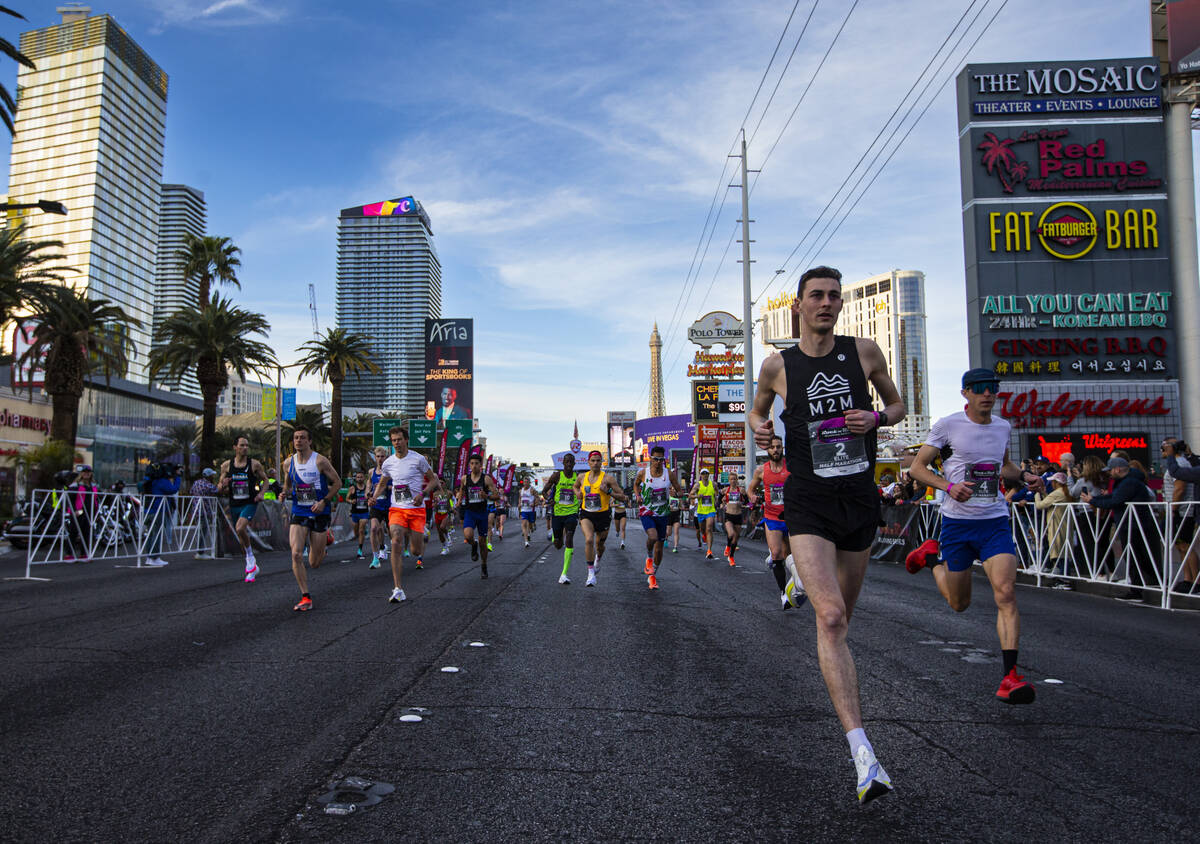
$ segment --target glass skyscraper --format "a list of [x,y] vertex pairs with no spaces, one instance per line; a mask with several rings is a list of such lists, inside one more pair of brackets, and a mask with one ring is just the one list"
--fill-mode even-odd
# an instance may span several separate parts
[[23,220],[29,240],[63,240],[66,265],[78,270],[67,281],[86,289],[91,297],[112,300],[141,323],[130,331],[135,347],[128,378],[143,383],[153,324],[160,193],[164,153],[167,76],[109,15],[90,16],[86,7],[66,7],[60,24],[21,34],[19,49],[36,64],[36,69],[20,68],[17,80],[17,108],[9,174],[9,202],[14,204],[50,200],[66,204],[68,216],[12,212],[7,224]]
[[[184,248],[184,238],[187,233],[202,238],[206,229],[206,205],[203,192],[186,185],[176,184],[163,184],[161,193],[153,325],[155,332],[169,316],[186,307],[196,307],[199,299],[199,278],[185,278],[179,255]],[[183,377],[179,383],[172,382],[167,385],[173,390],[198,398],[202,395],[193,372]]]
[[369,337],[375,361],[383,370],[381,374],[346,378],[343,388],[344,407],[422,414],[424,407],[424,319],[441,317],[441,267],[433,241],[431,221],[421,204],[411,197],[406,197],[344,209],[339,214],[336,305],[337,325],[348,331]]

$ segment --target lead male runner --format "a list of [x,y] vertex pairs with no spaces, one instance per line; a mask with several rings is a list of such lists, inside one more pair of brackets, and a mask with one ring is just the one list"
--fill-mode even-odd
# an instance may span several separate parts
[[[819,663],[830,697],[846,734],[857,771],[857,798],[862,805],[893,790],[890,779],[878,761],[862,727],[860,698],[854,662],[846,641],[849,621],[865,575],[871,545],[879,523],[880,503],[874,480],[877,426],[898,423],[907,413],[876,342],[868,339],[833,334],[842,306],[840,271],[821,265],[803,273],[792,309],[800,317],[801,337],[798,345],[768,356],[761,365],[756,396],[747,417],[759,448],[770,448],[774,434],[770,411],[776,394],[784,401],[783,421],[787,437],[786,460],[789,474],[784,491],[784,515],[797,578],[804,584],[816,618]],[[886,404],[882,412],[873,410],[868,380]]]

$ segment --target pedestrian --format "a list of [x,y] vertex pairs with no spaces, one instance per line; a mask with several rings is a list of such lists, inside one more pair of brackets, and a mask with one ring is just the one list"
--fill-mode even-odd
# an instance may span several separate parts
[[1114,481],[1113,493],[1106,495],[1093,496],[1085,493],[1080,500],[1095,509],[1109,511],[1112,515],[1114,525],[1119,529],[1126,518],[1131,520],[1128,524],[1129,546],[1126,550],[1129,557],[1128,574],[1132,588],[1119,598],[1123,600],[1153,601],[1144,587],[1157,585],[1155,562],[1158,532],[1153,512],[1146,506],[1134,506],[1132,515],[1125,514],[1129,506],[1154,502],[1154,495],[1146,484],[1146,478],[1142,470],[1132,467],[1127,459],[1113,456],[1106,465],[1106,469]]
[[[1067,551],[1073,545],[1070,534],[1069,504],[1073,501],[1070,495],[1070,483],[1066,473],[1060,472],[1051,475],[1051,490],[1044,494],[1040,492],[1035,495],[1035,507],[1045,514],[1045,535],[1048,541],[1047,554],[1052,563],[1050,574],[1067,574]],[[1053,588],[1064,589],[1072,589],[1069,581],[1057,579],[1053,581]]]
[[80,547],[75,550],[74,554],[66,556],[67,560],[77,559],[85,562],[90,560],[92,547],[92,529],[97,513],[100,489],[95,480],[92,466],[84,463],[75,467],[76,479],[69,487],[68,500],[71,506],[71,514],[75,521],[76,533]]
[[144,487],[147,491],[148,500],[144,505],[146,525],[146,565],[158,567],[169,564],[162,556],[172,544],[172,532],[177,496],[181,483],[181,468],[171,463],[152,463],[148,468]]
[[214,480],[217,474],[213,467],[203,469],[200,477],[191,484],[190,496],[198,499],[197,506],[197,515],[199,527],[198,550],[194,559],[214,559],[216,529],[216,497],[218,490]]

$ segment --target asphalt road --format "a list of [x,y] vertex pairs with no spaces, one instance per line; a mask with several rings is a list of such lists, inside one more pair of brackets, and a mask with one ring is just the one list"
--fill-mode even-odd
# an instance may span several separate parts
[[[1024,637],[1022,668],[1039,688],[1035,705],[1009,708],[992,698],[1000,673],[990,592],[977,580],[977,605],[958,616],[943,604],[928,575],[873,565],[851,628],[869,734],[898,790],[864,809],[854,799],[854,768],[818,672],[811,608],[781,612],[761,543],[745,546],[736,566],[702,560],[685,533],[685,550],[667,556],[658,593],[644,587],[640,529],[630,526],[628,550],[609,548],[597,588],[585,588],[581,549],[568,587],[556,584],[562,558],[541,538],[525,551],[511,522],[482,582],[463,545],[404,576],[409,602],[391,606],[389,573],[368,571],[344,543],[311,578],[315,610],[292,613],[297,590],[284,555],[265,557],[257,584],[243,584],[240,561],[175,560],[166,569],[135,571],[100,563],[38,567],[49,583],[0,583],[0,839],[16,841],[506,841],[554,839],[783,840],[1179,840],[1196,838],[1197,693],[1200,682],[1200,618],[1092,596],[1018,587]],[[395,784],[396,792],[348,817],[327,817],[315,800],[334,778],[352,774]],[[22,574],[22,562],[10,554],[0,560],[3,575]],[[418,724],[399,720],[417,707],[426,710]]]

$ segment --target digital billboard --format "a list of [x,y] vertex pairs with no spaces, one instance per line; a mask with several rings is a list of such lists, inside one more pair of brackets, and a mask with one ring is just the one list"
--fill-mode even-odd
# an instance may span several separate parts
[[473,398],[473,318],[433,319],[426,318],[425,323],[425,399],[424,414],[426,419],[433,420],[438,428],[442,428],[448,420],[472,420]]
[[607,412],[607,420],[609,463],[613,466],[632,466],[634,461],[633,447],[636,418],[636,411],[624,411],[620,412]]
[[635,428],[635,446],[636,458],[639,463],[647,462],[649,458],[649,449],[656,445],[662,445],[668,454],[674,449],[691,449],[695,447],[695,428],[692,424],[690,414],[680,414],[671,416],[653,417],[637,420]]

